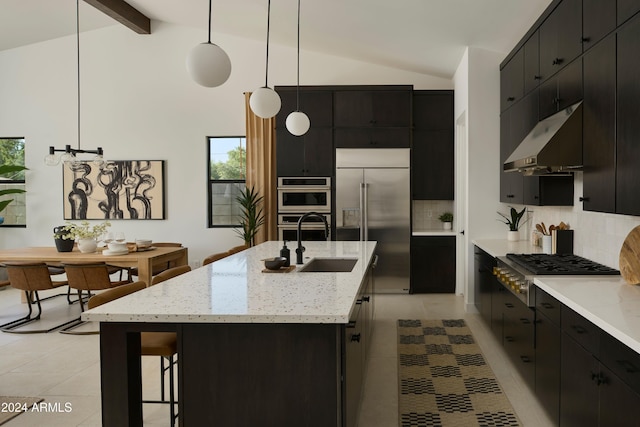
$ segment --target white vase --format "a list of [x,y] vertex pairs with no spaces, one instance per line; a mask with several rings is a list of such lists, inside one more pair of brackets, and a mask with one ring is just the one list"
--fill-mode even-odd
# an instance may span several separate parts
[[450,222],[444,222],[443,225],[444,230],[451,230],[452,228],[452,223]]
[[508,231],[507,238],[508,241],[516,241],[520,240],[520,235],[519,231],[510,231],[512,230]]
[[83,239],[79,239],[78,242],[78,249],[83,253],[92,253],[96,251],[97,247],[97,240],[94,238],[87,238]]

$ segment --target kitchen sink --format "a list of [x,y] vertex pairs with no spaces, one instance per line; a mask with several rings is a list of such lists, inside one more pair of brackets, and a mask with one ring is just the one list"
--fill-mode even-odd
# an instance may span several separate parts
[[300,272],[351,272],[358,260],[357,258],[313,258],[299,269]]

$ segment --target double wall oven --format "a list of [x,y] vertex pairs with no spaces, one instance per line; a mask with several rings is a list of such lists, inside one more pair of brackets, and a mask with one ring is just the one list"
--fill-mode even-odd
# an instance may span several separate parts
[[[277,191],[278,197],[278,240],[296,241],[298,237],[297,232],[298,221],[305,213],[315,212],[324,217],[331,230],[331,177],[279,177]],[[301,240],[314,241],[325,240],[325,229],[324,222],[316,217],[308,217],[301,225]]]

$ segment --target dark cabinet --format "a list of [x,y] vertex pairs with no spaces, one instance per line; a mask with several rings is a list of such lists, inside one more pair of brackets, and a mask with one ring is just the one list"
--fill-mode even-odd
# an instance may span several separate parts
[[411,238],[411,260],[410,293],[455,293],[456,271],[456,236],[415,236]]
[[611,213],[615,212],[616,175],[616,38],[613,34],[585,54],[583,60],[584,93],[583,116],[583,209],[589,211],[607,212]]
[[412,199],[417,200],[454,200],[454,160],[455,156],[454,129],[453,91],[415,91],[413,97],[413,124],[414,122],[412,149]]
[[559,425],[560,403],[560,380],[561,346],[560,313],[561,305],[556,299],[535,286],[536,315],[535,338],[535,393],[538,400],[547,412],[554,425]]
[[524,93],[526,94],[538,87],[541,79],[539,64],[539,31],[536,31],[527,41],[524,45],[523,49],[524,51]]
[[412,96],[412,88],[408,87],[395,88],[385,87],[375,89],[349,90],[338,90],[334,92],[334,104],[333,108],[334,120],[334,142],[336,148],[407,148],[411,146]]
[[640,0],[617,0],[617,24],[620,25],[635,14],[640,11]]
[[332,176],[334,172],[332,133],[332,128],[316,128],[312,127],[305,135],[299,137],[292,135],[285,129],[278,129],[276,133],[277,143],[277,176]]
[[578,59],[570,64],[557,74],[551,78],[542,83],[540,87],[539,110],[539,117],[541,120],[583,99],[583,88],[582,59]]
[[582,0],[563,0],[540,26],[540,72],[543,80],[547,79],[570,63],[582,53]]
[[361,303],[356,306],[356,315],[345,328],[344,340],[345,358],[345,378],[344,383],[345,407],[345,426],[354,427],[357,425],[357,418],[363,381],[363,371],[364,367],[363,362],[364,354],[363,325],[364,321],[362,313]]
[[598,0],[583,0],[583,50],[586,51],[593,46],[599,41],[616,28],[616,6],[615,2],[610,0],[606,1]]
[[640,57],[638,53],[640,46],[640,17],[636,16],[633,20],[618,31],[617,62],[617,120],[616,171],[616,212],[621,214],[640,215],[640,198],[638,197],[637,184],[640,180],[640,121],[638,117],[640,94],[640,79],[638,79],[638,70],[640,66]]
[[514,295],[510,291],[503,294],[503,343],[505,351],[522,376],[526,383],[533,389],[535,380],[535,351],[534,342],[535,338],[534,311],[528,307]]
[[503,111],[515,104],[519,100],[521,99],[524,93],[524,49],[520,49],[502,69],[500,75],[500,109]]
[[487,325],[491,325],[491,303],[494,283],[496,280],[493,274],[493,269],[496,265],[496,259],[475,245],[474,250],[474,294],[475,306],[483,319]]
[[333,103],[332,91],[320,89],[311,89],[299,90],[300,109],[308,115],[311,123],[309,131],[301,136],[294,136],[287,130],[285,124],[287,116],[296,109],[298,95],[295,87],[275,87],[281,98],[282,106],[276,117],[276,134],[277,176],[332,176],[334,172],[334,154],[332,125],[333,119],[332,107]]
[[409,88],[400,90],[385,89],[377,90],[353,90],[335,91],[334,96],[334,126],[339,127],[368,127],[372,126],[387,127],[411,127],[411,104],[412,92]]

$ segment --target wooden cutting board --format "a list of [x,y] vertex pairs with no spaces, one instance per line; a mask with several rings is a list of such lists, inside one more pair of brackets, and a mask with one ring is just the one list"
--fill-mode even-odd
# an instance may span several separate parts
[[619,259],[619,269],[622,276],[625,281],[630,284],[640,284],[640,226],[636,226],[626,237],[621,248]]

